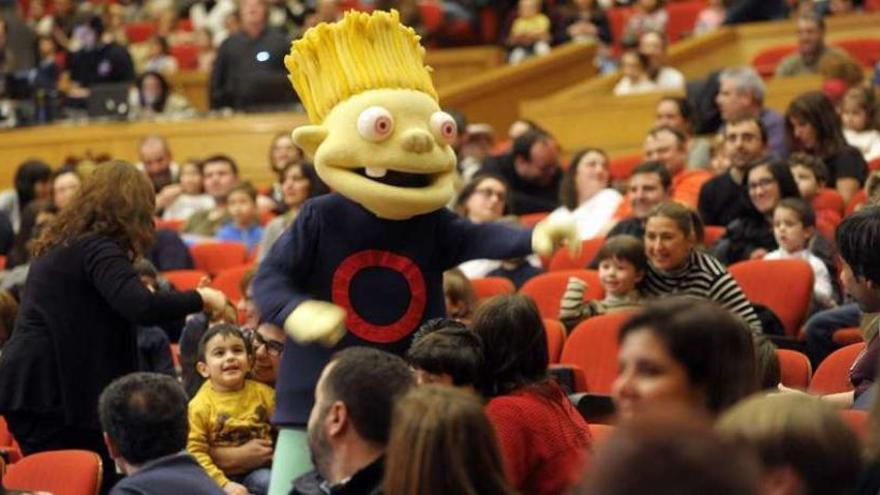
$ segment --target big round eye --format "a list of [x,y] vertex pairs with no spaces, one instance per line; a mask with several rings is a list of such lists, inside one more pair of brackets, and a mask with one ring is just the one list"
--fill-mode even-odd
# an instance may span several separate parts
[[364,138],[370,141],[377,142],[387,139],[392,133],[394,129],[394,120],[390,112],[386,109],[380,106],[373,106],[364,110],[358,117],[357,126],[359,134]]
[[432,114],[430,121],[432,130],[437,138],[448,144],[452,144],[457,135],[457,126],[455,121],[452,116],[445,112],[439,111]]

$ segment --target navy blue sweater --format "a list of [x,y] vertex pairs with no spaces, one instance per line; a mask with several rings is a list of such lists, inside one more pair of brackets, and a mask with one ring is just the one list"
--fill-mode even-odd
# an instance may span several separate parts
[[307,202],[293,224],[274,245],[260,266],[254,282],[254,296],[263,320],[280,326],[299,304],[310,299],[330,301],[345,308],[348,314],[346,322],[347,334],[334,349],[318,345],[300,345],[288,338],[276,386],[277,404],[274,422],[280,425],[305,425],[314,399],[314,387],[323,368],[333,353],[348,346],[367,345],[401,355],[408,349],[412,334],[423,321],[445,315],[442,273],[466,260],[482,258],[505,259],[524,256],[531,252],[531,231],[495,224],[476,225],[443,208],[402,222],[380,219],[358,204],[335,192]]

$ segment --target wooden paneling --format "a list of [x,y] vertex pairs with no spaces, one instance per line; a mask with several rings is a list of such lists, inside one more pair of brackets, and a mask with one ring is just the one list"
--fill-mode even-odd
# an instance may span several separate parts
[[167,137],[175,159],[182,160],[192,157],[202,157],[221,152],[230,155],[238,162],[243,176],[259,184],[267,184],[272,181],[267,162],[269,145],[272,138],[277,132],[290,132],[294,127],[307,123],[306,115],[295,113],[274,113],[198,119],[182,121],[168,121],[94,124],[88,125],[57,125],[0,132],[0,187],[8,187],[18,163],[30,157],[38,157],[57,167],[69,154],[81,156],[90,150],[93,154],[108,153],[119,159],[137,162],[137,144],[145,135],[158,134]]

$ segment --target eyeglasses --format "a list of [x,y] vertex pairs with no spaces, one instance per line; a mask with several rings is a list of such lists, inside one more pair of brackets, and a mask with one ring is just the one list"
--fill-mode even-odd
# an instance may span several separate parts
[[499,201],[506,201],[506,193],[502,191],[497,191],[490,188],[480,188],[473,191],[476,193],[487,199],[491,198],[493,196],[497,197]]
[[284,349],[284,343],[279,341],[263,338],[259,333],[255,331],[252,338],[254,352],[256,352],[260,347],[265,345],[267,353],[272,356],[280,356]]
[[753,182],[748,182],[748,189],[751,190],[763,189],[775,183],[777,179],[766,177]]

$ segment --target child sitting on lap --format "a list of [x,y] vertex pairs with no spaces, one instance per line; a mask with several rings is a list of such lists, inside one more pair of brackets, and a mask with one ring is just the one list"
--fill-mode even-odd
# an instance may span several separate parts
[[561,302],[559,320],[570,330],[583,320],[605,313],[633,309],[641,304],[641,297],[637,286],[642,280],[647,268],[647,261],[642,240],[628,235],[620,235],[608,239],[599,251],[596,258],[599,263],[599,277],[606,294],[603,300],[592,300],[584,301],[584,294],[588,283],[575,277],[570,278]]
[[254,439],[272,440],[273,431],[270,421],[275,405],[274,391],[266,385],[248,379],[254,356],[249,342],[237,327],[227,324],[221,324],[211,327],[203,336],[199,346],[198,371],[206,380],[189,404],[189,422],[190,426],[187,449],[204,468],[211,477],[229,494],[240,495],[254,494],[259,495],[267,493],[271,472],[266,465],[241,475],[230,476],[218,467],[210,452],[217,447],[236,447]]

